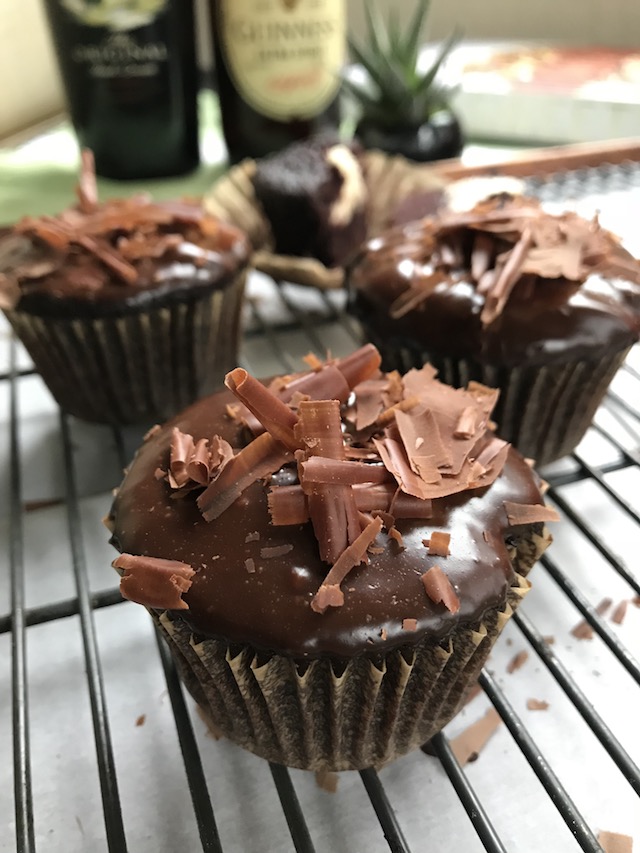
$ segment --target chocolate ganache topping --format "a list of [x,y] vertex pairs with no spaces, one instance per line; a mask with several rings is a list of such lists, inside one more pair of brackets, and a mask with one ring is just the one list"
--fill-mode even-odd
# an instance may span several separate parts
[[460,623],[478,622],[489,607],[501,606],[515,577],[507,541],[542,533],[543,523],[558,516],[541,501],[540,482],[525,459],[492,432],[490,416],[499,393],[475,382],[458,391],[439,382],[430,364],[404,375],[380,373],[380,354],[369,344],[345,359],[312,362],[312,371],[278,378],[264,385],[239,368],[227,375],[227,390],[200,401],[167,424],[152,431],[138,453],[117,494],[108,520],[114,546],[123,553],[113,564],[122,574],[122,595],[149,607],[178,611],[197,636],[216,637],[304,659],[325,653],[339,658],[377,653],[430,636],[445,637]]
[[224,288],[248,261],[249,245],[242,232],[205,213],[198,203],[183,201],[154,202],[145,194],[98,203],[92,153],[84,150],[78,193],[79,204],[55,216],[27,217],[18,222],[9,234],[0,238],[0,307],[59,316],[90,315],[120,312],[157,298],[184,298],[185,293],[206,288]]
[[352,309],[381,340],[414,341],[429,351],[445,356],[470,357],[493,365],[539,364],[586,356],[595,359],[612,348],[623,349],[638,339],[640,323],[640,263],[621,246],[617,238],[598,224],[568,212],[558,216],[545,213],[535,199],[499,194],[486,199],[468,212],[445,214],[396,227],[369,242],[349,273]]

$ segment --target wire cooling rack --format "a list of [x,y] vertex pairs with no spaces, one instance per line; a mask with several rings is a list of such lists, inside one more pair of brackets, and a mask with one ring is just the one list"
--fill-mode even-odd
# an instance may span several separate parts
[[[62,851],[256,853],[263,851],[437,853],[518,851],[600,851],[599,832],[627,833],[640,845],[640,751],[637,733],[640,668],[632,652],[640,649],[640,583],[634,574],[640,537],[640,357],[637,346],[619,373],[584,442],[573,455],[543,472],[552,485],[548,497],[564,517],[554,531],[555,543],[532,575],[534,589],[502,635],[480,680],[482,691],[429,746],[383,769],[341,774],[336,794],[321,789],[312,775],[269,764],[211,736],[181,687],[172,662],[143,609],[122,601],[108,565],[113,556],[100,520],[144,429],[123,430],[83,424],[59,412],[21,349],[1,327],[0,406],[4,457],[0,533],[8,551],[7,569],[0,570],[0,783],[0,851]],[[258,375],[295,370],[306,352],[344,354],[360,342],[358,325],[344,312],[344,295],[305,290],[254,275],[248,292],[242,364]],[[588,215],[600,208],[603,222],[631,239],[640,213],[640,166],[628,163],[528,181],[528,188],[551,206],[571,206]],[[460,767],[449,741],[493,706],[503,722],[475,762]],[[570,631],[583,620],[592,629],[592,639],[577,639]],[[528,710],[529,699],[549,702],[546,711]],[[509,675],[509,663],[516,654],[523,666]]]

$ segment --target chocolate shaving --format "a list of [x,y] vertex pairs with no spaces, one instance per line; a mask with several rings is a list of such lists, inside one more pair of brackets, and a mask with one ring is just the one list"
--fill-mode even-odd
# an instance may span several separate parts
[[441,603],[452,613],[457,613],[460,608],[460,601],[451,583],[446,575],[439,566],[435,565],[430,568],[421,577],[421,579],[428,597],[435,603]]
[[316,371],[321,370],[323,363],[313,352],[309,352],[302,360],[308,365],[311,370]]
[[319,484],[352,485],[366,483],[375,483],[380,484],[392,480],[391,476],[385,467],[381,465],[371,465],[360,462],[339,460],[318,456],[314,456],[300,464],[301,474],[301,482],[304,487],[309,484]]
[[191,566],[182,562],[145,556],[138,556],[124,553],[112,562],[112,566],[121,571],[120,592],[124,598],[151,608],[167,610],[188,610],[188,605],[181,596],[190,589],[195,572]]
[[558,513],[554,508],[540,504],[520,504],[507,501],[503,501],[509,524],[513,526],[551,521],[559,521],[560,517]]
[[382,520],[378,518],[373,520],[360,534],[353,543],[346,548],[332,567],[311,602],[311,607],[315,612],[322,613],[330,606],[341,606],[344,602],[344,597],[340,589],[340,585],[344,579],[353,568],[366,560],[367,549],[382,529]]
[[81,161],[81,165],[79,181],[77,189],[77,193],[80,208],[83,213],[91,213],[96,210],[98,203],[98,196],[93,152],[88,149],[83,149],[80,155]]
[[136,718],[135,725],[136,727],[140,727],[144,725],[146,721],[146,714],[141,714]]
[[461,766],[476,760],[491,737],[503,722],[495,708],[489,708],[479,720],[468,727],[459,735],[449,742],[454,755]]
[[258,531],[254,531],[249,533],[248,533],[245,538],[245,544],[256,541],[259,541],[260,537],[260,533]]
[[253,558],[250,557],[244,560],[246,571],[251,574],[256,572],[255,562]]
[[633,847],[633,840],[631,836],[602,830],[598,834],[597,840],[602,847],[605,853],[632,853]]
[[[591,640],[594,635],[593,629],[587,620],[583,619],[571,630],[571,634],[578,639]],[[596,612],[599,616],[604,616],[612,604],[612,599],[605,596],[595,608]]]
[[233,450],[226,440],[217,435],[213,436],[210,442],[203,438],[195,444],[192,436],[174,427],[171,439],[169,464],[166,478],[171,488],[175,490],[179,497],[195,489],[206,487],[233,457]]
[[[329,563],[334,563],[350,544],[355,542],[361,533],[354,493],[349,485],[330,485],[306,482],[302,476],[302,487],[307,496],[309,513],[320,548],[320,558]],[[307,401],[300,403],[299,418],[295,428],[296,441],[306,447],[307,459],[317,456],[340,461],[344,461],[344,443],[342,433],[339,402],[330,401]],[[301,471],[304,463],[300,463]]]
[[294,546],[291,544],[280,544],[282,545],[264,547],[260,549],[260,556],[264,559],[269,559],[283,556],[292,551]]
[[416,618],[406,618],[402,620],[402,630],[413,632],[417,630],[418,624]]
[[428,554],[444,557],[450,556],[450,540],[451,538],[449,533],[440,531],[433,531],[430,536],[428,541],[424,543],[428,546]]
[[280,442],[290,451],[294,451],[301,446],[294,436],[293,429],[297,421],[295,413],[284,403],[257,380],[252,377],[243,368],[237,368],[225,376],[225,384],[232,392],[252,413],[260,422],[271,436]]
[[611,619],[615,624],[622,625],[626,616],[628,605],[628,600],[621,600],[616,606],[612,614]]
[[527,710],[538,711],[546,711],[549,707],[549,703],[544,700],[540,700],[533,698],[529,698],[526,703]]
[[333,794],[337,793],[339,780],[338,773],[324,769],[315,771],[315,780],[318,787],[328,793]]
[[526,650],[522,650],[515,654],[512,658],[507,665],[506,669],[509,674],[512,674],[521,668],[528,659],[529,658],[529,654]]
[[211,521],[219,516],[253,483],[278,471],[281,467],[292,459],[292,455],[269,435],[265,433],[254,440],[231,459],[220,470],[217,476],[200,495],[197,500],[197,505],[206,521]]

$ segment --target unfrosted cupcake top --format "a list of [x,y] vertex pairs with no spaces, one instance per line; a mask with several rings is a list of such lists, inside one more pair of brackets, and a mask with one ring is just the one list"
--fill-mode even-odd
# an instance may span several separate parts
[[351,270],[349,281],[354,311],[383,334],[410,337],[434,352],[462,357],[470,356],[495,364],[539,363],[589,355],[631,345],[640,331],[640,263],[623,248],[617,238],[597,224],[570,213],[555,216],[544,212],[536,200],[501,193],[480,203],[469,212],[445,214],[397,227],[370,241]]
[[197,636],[217,637],[303,658],[326,654],[345,658],[414,643],[426,636],[447,637],[459,623],[478,623],[489,608],[502,605],[515,577],[508,541],[541,533],[542,522],[556,517],[542,502],[539,481],[524,458],[491,431],[490,415],[498,393],[477,383],[457,391],[437,381],[430,365],[401,376],[379,373],[380,356],[370,344],[346,359],[313,364],[311,372],[275,379],[266,387],[238,368],[227,376],[227,390],[199,402],[164,426],[155,429],[141,448],[115,498],[109,521],[113,543],[123,554],[113,563],[123,575],[120,589],[126,597],[153,608],[178,610]]
[[89,152],[83,152],[83,168],[78,189],[79,204],[55,216],[25,217],[0,241],[0,307],[54,314],[105,312],[135,305],[159,295],[178,298],[194,288],[225,287],[248,260],[249,249],[246,237],[240,230],[206,214],[198,203],[185,201],[155,202],[146,194],[98,202],[92,159]]

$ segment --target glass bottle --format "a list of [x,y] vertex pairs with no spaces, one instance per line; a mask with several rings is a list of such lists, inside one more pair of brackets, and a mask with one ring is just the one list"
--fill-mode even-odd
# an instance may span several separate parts
[[198,76],[195,53],[193,0],[44,0],[72,120],[80,145],[94,151],[97,174],[114,179],[140,179],[182,174],[195,168],[199,163],[197,104]]
[[223,129],[230,160],[236,162],[245,157],[259,157],[328,128],[336,128],[339,120],[338,96],[341,70],[346,54],[346,13],[344,0],[211,0],[216,71]]

